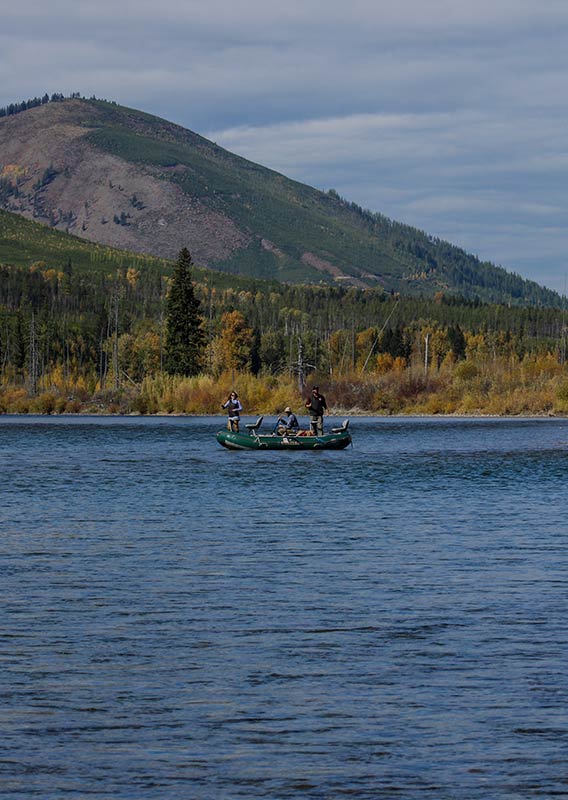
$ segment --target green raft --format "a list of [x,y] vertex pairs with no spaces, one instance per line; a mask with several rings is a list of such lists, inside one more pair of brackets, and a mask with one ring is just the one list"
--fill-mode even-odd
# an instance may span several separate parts
[[246,424],[247,433],[235,433],[227,431],[219,431],[216,436],[218,442],[223,446],[232,450],[262,449],[271,450],[338,450],[346,447],[353,441],[348,430],[349,420],[345,420],[341,426],[332,429],[330,433],[318,436],[279,435],[275,434],[264,435],[257,433],[264,417],[260,417],[255,424]]

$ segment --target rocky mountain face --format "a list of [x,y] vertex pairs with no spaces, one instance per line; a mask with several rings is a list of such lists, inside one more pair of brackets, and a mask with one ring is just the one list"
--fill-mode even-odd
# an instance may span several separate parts
[[[206,204],[188,195],[159,168],[150,164],[135,164],[104,150],[90,141],[89,134],[100,129],[109,117],[108,111],[79,99],[49,104],[0,120],[0,174],[16,191],[4,193],[2,208],[99,243],[163,257],[174,257],[185,244],[190,243],[195,260],[205,265],[223,262],[236,250],[245,246],[250,237],[240,231],[229,217],[208,208]],[[127,126],[133,121],[132,129],[145,130],[135,114],[131,120],[126,113],[121,121]]]

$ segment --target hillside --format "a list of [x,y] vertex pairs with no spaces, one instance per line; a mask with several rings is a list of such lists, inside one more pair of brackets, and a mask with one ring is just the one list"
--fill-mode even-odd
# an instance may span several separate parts
[[[458,326],[475,334],[491,331],[521,337],[529,349],[555,345],[565,333],[565,311],[551,306],[521,306],[489,304],[446,294],[434,297],[393,296],[381,290],[360,290],[352,287],[320,285],[300,286],[194,267],[192,276],[204,310],[218,318],[226,311],[241,310],[250,326],[269,336],[282,335],[287,340],[280,343],[280,354],[289,352],[289,337],[317,337],[325,339],[342,328],[351,336],[368,328],[381,328],[387,319],[392,329],[401,326],[418,330],[427,325],[443,328]],[[80,325],[91,315],[106,319],[112,306],[112,296],[119,285],[132,301],[126,328],[151,319],[153,325],[161,319],[168,278],[173,262],[95,243],[40,224],[13,213],[0,210],[0,315],[28,317],[33,310],[45,317],[46,322],[56,324],[73,308],[80,316]],[[0,330],[0,354],[7,341]]]
[[19,113],[0,116],[0,207],[47,225],[104,245],[162,258],[173,258],[184,245],[189,247],[197,264],[230,273],[300,283],[325,283],[338,286],[373,287],[409,294],[431,296],[441,291],[484,300],[517,304],[560,305],[559,295],[467,254],[462,250],[415,229],[365,211],[332,192],[324,193],[230,153],[191,131],[153,116],[103,101],[74,98],[42,103]]

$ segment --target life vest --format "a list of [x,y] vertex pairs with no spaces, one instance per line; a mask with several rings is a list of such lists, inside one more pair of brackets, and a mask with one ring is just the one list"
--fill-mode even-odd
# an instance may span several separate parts
[[240,417],[240,405],[239,401],[234,401],[230,400],[227,406],[227,412],[229,417]]
[[312,395],[310,398],[308,407],[310,412],[313,416],[321,416],[323,413],[325,407],[324,402],[322,397],[318,395]]

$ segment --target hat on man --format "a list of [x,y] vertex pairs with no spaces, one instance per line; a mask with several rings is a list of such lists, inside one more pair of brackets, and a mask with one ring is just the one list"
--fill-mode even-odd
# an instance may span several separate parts
[[284,413],[292,413],[290,407],[286,407],[284,411],[286,412]]

